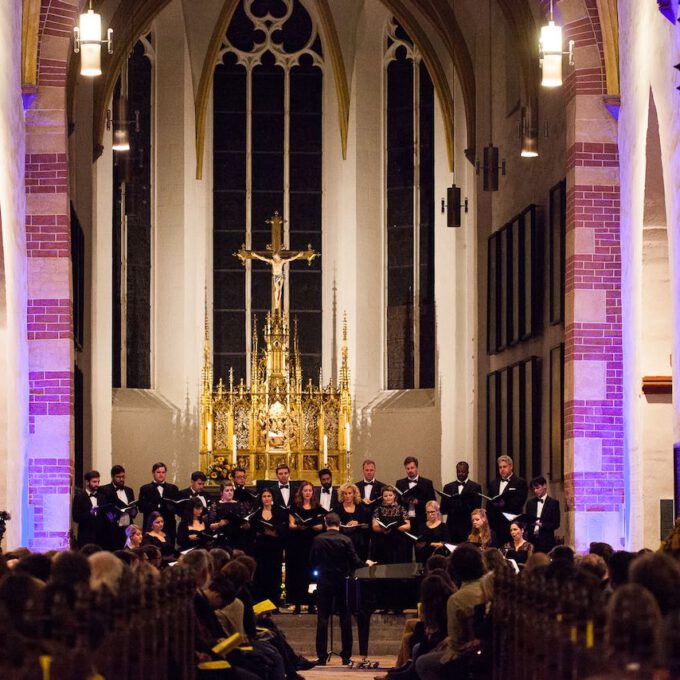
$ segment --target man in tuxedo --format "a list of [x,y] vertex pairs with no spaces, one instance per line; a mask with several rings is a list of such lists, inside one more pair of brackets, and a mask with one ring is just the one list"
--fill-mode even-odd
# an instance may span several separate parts
[[436,499],[432,481],[419,476],[418,467],[418,458],[408,455],[403,462],[407,477],[397,480],[396,485],[397,490],[401,492],[399,499],[407,510],[411,526],[411,532],[418,536],[424,527],[426,517],[425,506],[428,501]]
[[[201,471],[194,471],[191,475],[189,487],[183,489],[178,492],[178,499],[189,499],[198,498],[206,511],[208,502],[204,490],[207,479],[206,475]],[[176,507],[176,514],[183,516],[185,504],[182,504]]]
[[233,469],[231,475],[234,482],[234,486],[235,490],[234,495],[234,499],[241,502],[247,510],[250,513],[258,499],[257,494],[251,492],[247,487],[247,474],[245,468],[238,467]]
[[555,532],[560,526],[560,508],[559,501],[549,496],[547,492],[547,481],[542,475],[531,480],[530,487],[534,495],[526,504],[527,526],[527,538],[534,546],[534,551],[548,553],[556,545]]
[[332,483],[332,473],[330,469],[324,468],[319,471],[318,475],[320,483],[320,488],[315,490],[316,499],[320,506],[327,512],[333,511],[338,504],[337,490]]
[[512,458],[506,455],[502,455],[497,458],[498,470],[498,477],[488,483],[488,496],[492,499],[487,504],[486,508],[490,526],[496,536],[496,543],[500,545],[511,541],[509,530],[510,520],[502,514],[522,515],[528,492],[527,481],[514,474]]
[[374,461],[370,459],[365,459],[362,465],[363,479],[356,483],[361,495],[362,503],[368,506],[372,506],[381,498],[382,490],[385,485],[376,479],[376,465]]
[[445,485],[443,489],[444,494],[441,499],[440,510],[443,514],[447,514],[447,524],[452,543],[457,544],[466,542],[471,530],[471,515],[472,511],[481,507],[481,485],[469,479],[469,466],[467,462],[461,461],[456,465],[456,480]]
[[112,483],[99,487],[98,498],[98,504],[104,514],[106,521],[102,547],[108,550],[118,550],[124,547],[126,539],[125,530],[132,522],[139,512],[136,506],[124,511],[122,509],[134,502],[135,498],[133,490],[125,484],[125,468],[121,465],[114,465],[111,469]]
[[271,488],[273,495],[273,503],[289,510],[294,501],[296,493],[299,483],[290,480],[290,470],[287,464],[282,463],[277,466],[276,470],[277,482]]
[[148,530],[147,524],[149,516],[153,511],[158,511],[163,518],[166,537],[170,544],[174,546],[176,535],[176,525],[175,510],[178,506],[174,503],[163,502],[168,500],[177,501],[179,493],[178,487],[166,481],[167,467],[163,462],[153,463],[152,470],[153,481],[142,486],[139,493],[139,507],[143,515],[144,529]]
[[72,518],[74,523],[78,524],[78,532],[76,544],[80,548],[87,544],[93,544],[100,545],[104,537],[102,516],[98,515],[99,497],[100,473],[94,469],[85,473],[84,478],[84,486],[82,490],[77,490],[74,496],[72,507]]

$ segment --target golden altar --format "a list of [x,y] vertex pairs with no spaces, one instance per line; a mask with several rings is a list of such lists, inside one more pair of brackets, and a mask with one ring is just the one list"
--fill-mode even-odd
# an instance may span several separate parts
[[282,308],[282,292],[285,281],[284,264],[296,259],[305,259],[309,262],[318,255],[309,245],[306,251],[291,251],[282,247],[281,234],[282,219],[276,212],[269,222],[272,226],[272,242],[265,251],[246,250],[245,246],[235,255],[243,261],[257,259],[272,265],[272,302],[262,330],[263,347],[259,346],[257,319],[253,319],[249,385],[242,380],[236,386],[231,368],[226,384],[222,378],[214,386],[207,309],[206,314],[203,365],[201,379],[200,418],[200,469],[208,475],[209,483],[220,483],[236,465],[247,470],[249,479],[274,479],[276,466],[284,462],[291,468],[291,478],[318,482],[317,470],[327,467],[333,471],[336,482],[349,480],[351,476],[351,398],[350,394],[346,318],[343,323],[341,364],[337,378],[324,385],[321,375],[315,385],[311,378],[305,383],[302,373],[298,340],[297,322],[293,322],[292,343],[289,321]]

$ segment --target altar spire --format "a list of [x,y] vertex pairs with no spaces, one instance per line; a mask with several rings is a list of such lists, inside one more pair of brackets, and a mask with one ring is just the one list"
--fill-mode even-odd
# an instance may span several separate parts
[[[286,463],[298,479],[317,480],[317,470],[328,467],[349,482],[351,475],[351,440],[352,404],[350,395],[346,318],[343,325],[342,348],[342,364],[338,374],[325,386],[321,370],[318,385],[304,385],[296,318],[291,325],[282,308],[284,281],[284,265],[294,260],[305,259],[309,263],[320,254],[309,245],[306,250],[294,251],[284,247],[281,235],[282,218],[276,213],[266,222],[272,226],[272,238],[265,251],[249,250],[243,246],[235,255],[245,264],[247,260],[259,259],[272,267],[272,306],[261,327],[253,316],[249,385],[242,381],[235,389],[232,369],[230,369],[228,391],[220,378],[217,389],[213,390],[211,355],[206,306],[206,318],[201,407],[201,467],[213,484],[222,481],[236,465],[246,468],[252,478],[272,478],[278,464]],[[264,343],[259,344],[260,330]]]

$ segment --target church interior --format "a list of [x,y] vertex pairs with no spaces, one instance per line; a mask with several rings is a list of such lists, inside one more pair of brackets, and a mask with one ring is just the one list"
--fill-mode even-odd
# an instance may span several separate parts
[[[290,463],[293,478],[303,479],[328,465],[339,482],[360,477],[362,459],[374,459],[383,482],[401,477],[403,457],[414,455],[437,489],[455,478],[457,461],[468,461],[471,477],[486,487],[501,454],[511,455],[522,478],[545,477],[562,506],[564,541],[582,551],[593,541],[607,541],[617,549],[656,548],[677,515],[680,423],[674,385],[678,383],[680,252],[671,224],[680,224],[677,0],[96,0],[25,0],[0,6],[0,375],[0,506],[11,513],[5,543],[37,550],[65,549],[71,532],[70,500],[85,471],[123,465],[133,488],[149,481],[152,463],[165,460],[169,480],[185,487],[193,470],[212,471],[235,458],[252,479],[271,479],[278,460]],[[100,16],[102,44],[83,41],[76,55],[73,28],[89,7]],[[539,46],[539,33],[550,20],[564,32],[556,52]],[[101,75],[82,73],[98,61]]]

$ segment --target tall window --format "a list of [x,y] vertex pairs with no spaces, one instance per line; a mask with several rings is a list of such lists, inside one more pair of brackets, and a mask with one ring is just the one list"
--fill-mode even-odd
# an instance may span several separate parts
[[387,389],[429,388],[434,387],[435,353],[434,258],[434,100],[433,85],[416,47],[402,27],[394,20],[388,25],[385,54],[387,94],[386,109],[386,147],[387,303],[386,335],[387,351]]
[[[232,366],[236,380],[248,379],[253,314],[259,318],[258,333],[271,302],[271,269],[265,263],[248,261],[245,269],[233,255],[244,242],[248,248],[264,249],[271,240],[271,228],[266,222],[276,209],[285,216],[284,242],[294,249],[311,246],[321,251],[322,183],[322,50],[316,23],[299,0],[242,0],[235,12],[222,45],[222,60],[215,69],[213,90],[214,112],[214,288],[213,301],[215,377],[226,378]],[[291,323],[298,321],[303,371],[306,377],[317,377],[321,362],[321,264],[318,258],[310,265],[295,261],[287,274],[288,294],[284,299],[284,308],[289,314]]]
[[[130,149],[126,152],[114,152],[113,183],[113,387],[151,388],[151,262],[152,242],[151,129],[152,65],[148,55],[153,54],[151,39],[149,35],[137,42],[127,62],[127,114],[119,108],[122,79],[115,85],[113,112],[114,123],[123,122],[128,130]],[[119,118],[127,116],[127,124]]]

